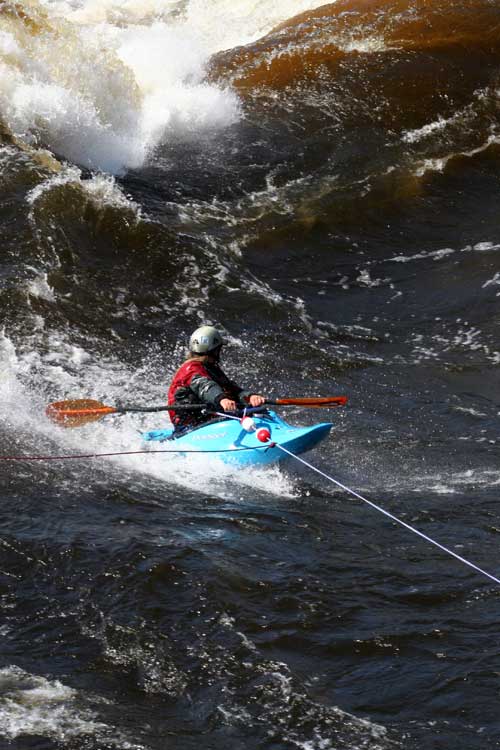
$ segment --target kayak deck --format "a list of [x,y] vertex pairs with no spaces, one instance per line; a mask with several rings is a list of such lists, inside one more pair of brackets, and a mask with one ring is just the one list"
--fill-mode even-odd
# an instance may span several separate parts
[[[147,442],[162,442],[167,441],[181,453],[186,455],[191,452],[200,452],[213,454],[215,458],[229,464],[244,467],[269,464],[286,459],[288,455],[273,443],[279,444],[293,453],[298,454],[304,453],[315,446],[329,434],[333,424],[328,422],[302,427],[291,426],[271,410],[252,415],[257,431],[250,432],[245,431],[238,420],[230,418],[207,422],[174,438],[172,429],[155,430],[142,433],[142,438]],[[270,433],[271,444],[262,443],[257,437],[257,432],[261,428],[267,428]]]

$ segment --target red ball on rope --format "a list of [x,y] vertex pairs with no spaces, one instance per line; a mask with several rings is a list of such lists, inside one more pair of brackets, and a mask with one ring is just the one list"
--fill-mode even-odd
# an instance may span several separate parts
[[257,438],[260,442],[265,443],[270,441],[271,435],[269,429],[265,428],[261,428],[257,431],[256,436]]

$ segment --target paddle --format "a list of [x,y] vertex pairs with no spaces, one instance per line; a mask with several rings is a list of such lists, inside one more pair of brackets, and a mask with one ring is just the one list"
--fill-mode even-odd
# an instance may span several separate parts
[[344,396],[340,396],[338,397],[318,397],[286,398],[271,400],[266,400],[265,403],[269,405],[279,405],[283,406],[294,405],[308,407],[344,406],[347,402],[348,398]]
[[[77,399],[50,403],[46,409],[46,415],[54,422],[64,427],[76,427],[96,421],[109,414],[121,414],[133,412],[151,413],[172,410],[176,411],[187,410],[203,410],[211,407],[205,404],[192,404],[169,406],[165,405],[151,407],[129,406],[108,406],[96,400],[90,399]],[[269,400],[264,401],[266,405],[315,407],[338,406],[345,405],[347,397],[308,398],[293,398]]]
[[179,410],[186,409],[194,409],[201,410],[207,408],[206,405],[201,404],[197,405],[178,405],[174,407],[169,407],[166,405],[151,407],[128,406],[124,407],[118,406],[116,407],[108,406],[96,400],[88,399],[79,399],[56,402],[49,404],[46,409],[46,415],[54,422],[64,427],[76,427],[96,421],[109,414],[123,414],[131,412],[156,412],[165,411],[169,409]]

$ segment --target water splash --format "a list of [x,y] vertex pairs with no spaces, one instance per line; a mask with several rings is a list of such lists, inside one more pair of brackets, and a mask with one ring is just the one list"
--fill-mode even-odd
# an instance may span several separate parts
[[239,104],[236,95],[224,87],[204,82],[204,65],[210,52],[187,26],[171,27],[164,22],[120,28],[105,24],[90,26],[77,25],[50,13],[33,1],[21,15],[14,6],[0,14],[0,115],[13,136],[36,148],[45,146],[55,153],[86,167],[115,173],[141,166],[159,144],[170,138],[190,136],[206,129],[223,127],[239,119]]

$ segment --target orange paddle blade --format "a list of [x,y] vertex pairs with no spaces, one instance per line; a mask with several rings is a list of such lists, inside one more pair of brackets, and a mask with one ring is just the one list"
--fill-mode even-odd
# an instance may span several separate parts
[[292,398],[285,398],[277,399],[273,402],[267,402],[270,403],[274,403],[278,405],[293,405],[309,407],[343,406],[347,403],[348,398],[344,396],[340,396],[336,397],[322,397],[316,398],[312,397]]
[[92,422],[96,421],[108,414],[116,413],[118,410],[113,407],[107,406],[98,401],[90,399],[79,399],[50,403],[46,409],[46,415],[54,422],[61,426],[68,428],[80,426]]

